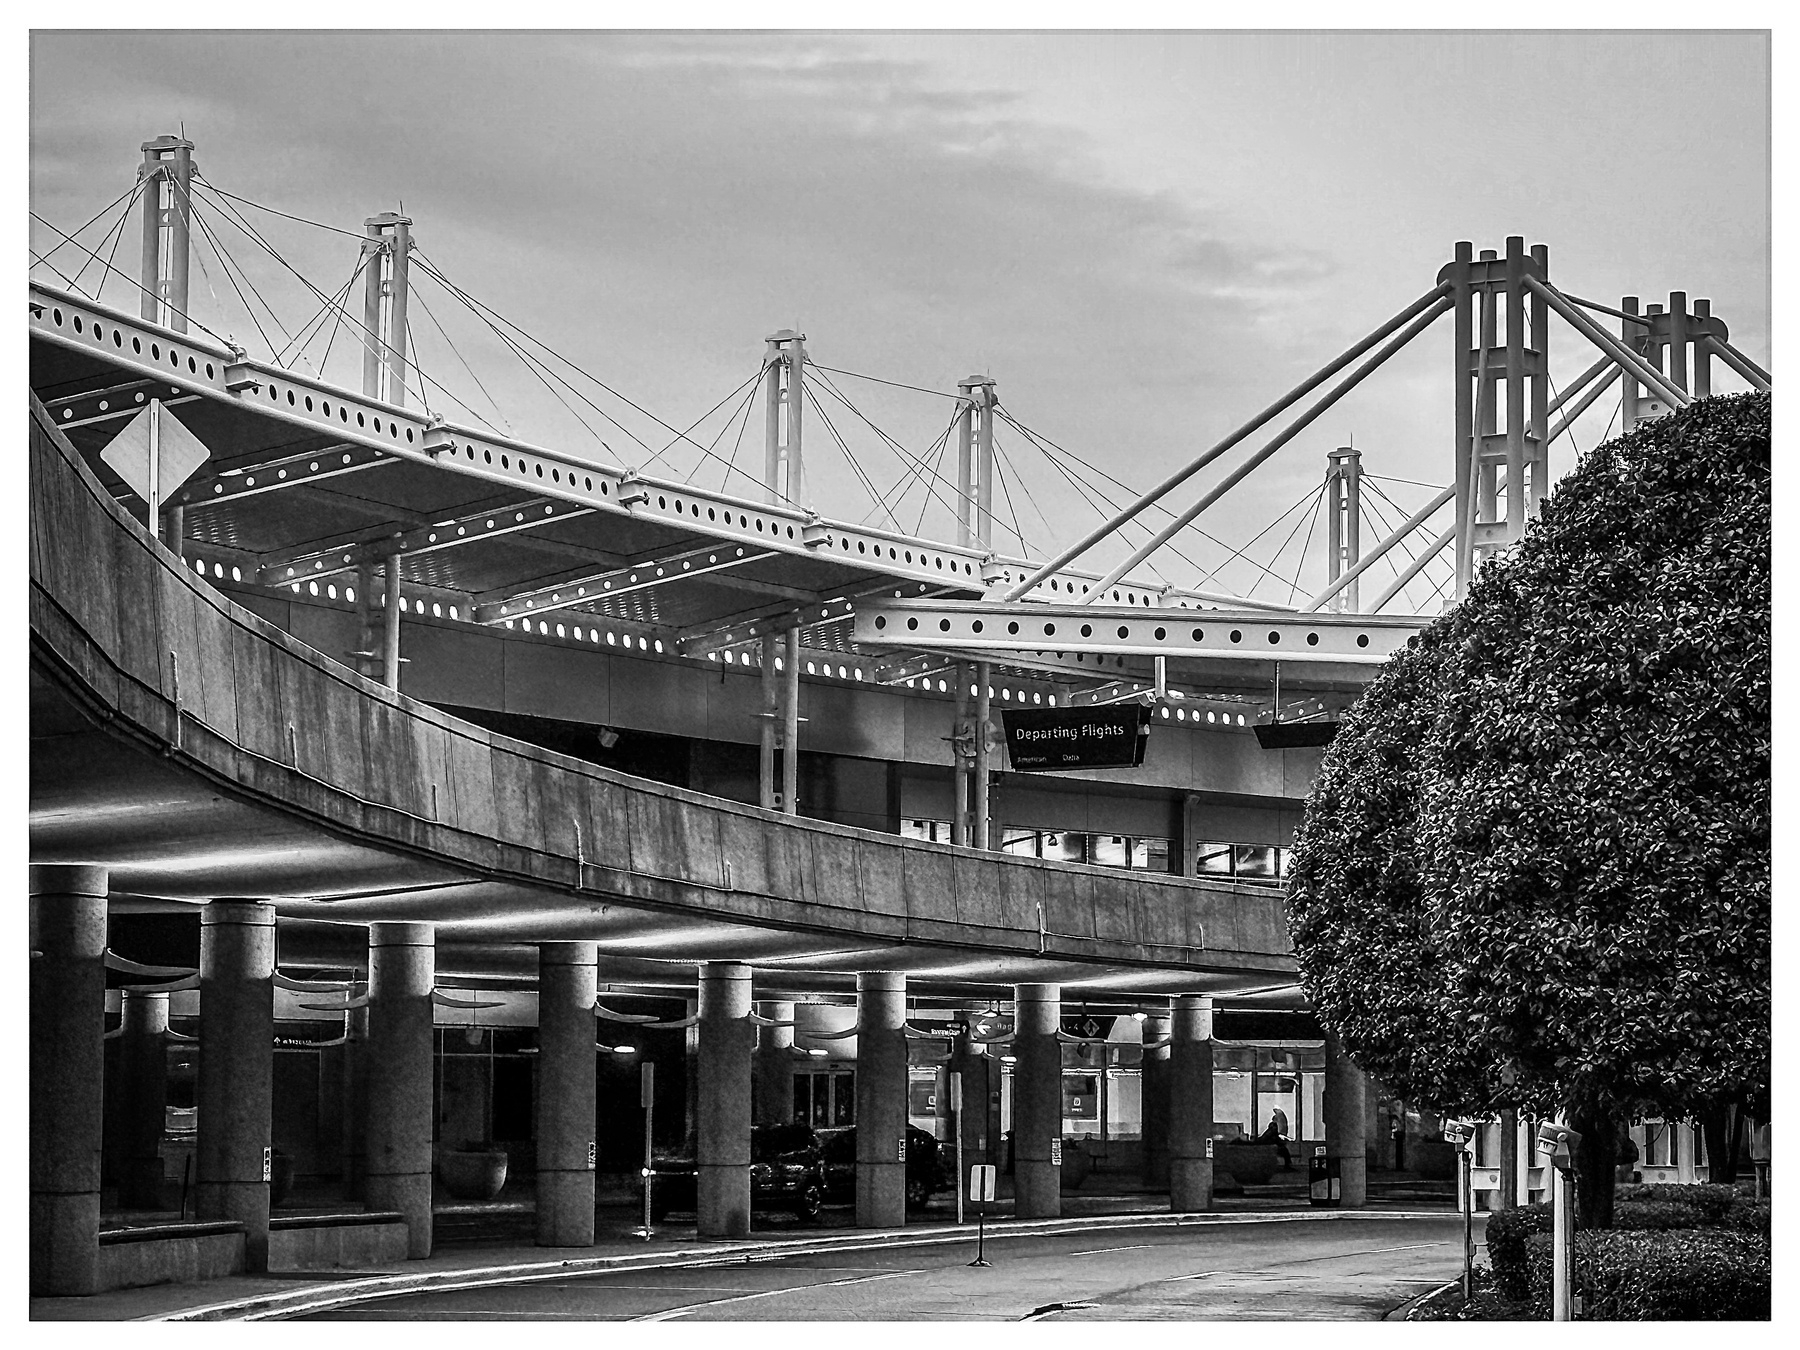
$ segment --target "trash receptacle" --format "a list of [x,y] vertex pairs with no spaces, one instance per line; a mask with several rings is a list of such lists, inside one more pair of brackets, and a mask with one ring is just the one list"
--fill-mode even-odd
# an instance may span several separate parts
[[1309,1159],[1309,1182],[1310,1204],[1316,1207],[1338,1207],[1341,1202],[1341,1175],[1339,1159],[1319,1155]]

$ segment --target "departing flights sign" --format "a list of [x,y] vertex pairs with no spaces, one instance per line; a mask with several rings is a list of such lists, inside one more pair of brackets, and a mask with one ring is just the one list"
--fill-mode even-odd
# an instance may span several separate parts
[[1015,771],[1061,771],[1141,765],[1149,729],[1150,709],[1137,703],[1084,708],[1045,710],[1004,710],[1002,714],[1011,766]]

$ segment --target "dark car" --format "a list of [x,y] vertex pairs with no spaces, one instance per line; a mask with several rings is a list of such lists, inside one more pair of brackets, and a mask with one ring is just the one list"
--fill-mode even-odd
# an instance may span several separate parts
[[[804,1221],[816,1221],[825,1195],[825,1178],[819,1138],[809,1126],[799,1124],[754,1127],[751,1132],[751,1205],[756,1210],[788,1210]],[[655,1159],[655,1176],[652,1191],[652,1219],[659,1222],[670,1211],[693,1212],[696,1205],[696,1161],[692,1156],[658,1155]]]
[[[908,1208],[923,1208],[934,1193],[942,1187],[938,1141],[924,1130],[908,1125],[906,1135],[905,1193]],[[856,1126],[820,1132],[824,1166],[826,1200],[835,1203],[854,1202],[856,1179]]]

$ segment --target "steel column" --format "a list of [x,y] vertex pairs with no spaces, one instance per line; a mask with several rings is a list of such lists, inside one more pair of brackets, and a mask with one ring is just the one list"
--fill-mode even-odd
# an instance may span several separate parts
[[991,665],[987,662],[977,662],[974,666],[976,691],[975,698],[975,734],[973,762],[972,847],[985,850],[992,846],[990,810],[991,770],[990,720],[991,716]]

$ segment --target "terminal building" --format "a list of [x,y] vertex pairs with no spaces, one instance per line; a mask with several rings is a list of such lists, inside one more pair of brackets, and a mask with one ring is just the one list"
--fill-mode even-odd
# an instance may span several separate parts
[[[992,381],[961,384],[959,539],[939,543],[830,519],[803,501],[805,338],[771,334],[763,374],[766,488],[760,499],[710,492],[459,425],[412,407],[402,351],[411,221],[387,214],[366,222],[365,379],[350,390],[253,358],[189,324],[186,285],[193,146],[168,136],[143,146],[143,263],[129,310],[33,279],[29,301],[33,1292],[83,1293],[145,1277],[137,1215],[157,1215],[188,1271],[428,1254],[446,1179],[506,1170],[530,1186],[540,1244],[592,1245],[597,1195],[634,1186],[647,1149],[691,1166],[699,1233],[741,1235],[753,1223],[753,1125],[853,1126],[856,1221],[906,1223],[909,1135],[931,1135],[947,1158],[1002,1167],[1019,1216],[1053,1216],[1089,1172],[1129,1175],[1178,1212],[1210,1208],[1225,1151],[1283,1121],[1294,1159],[1330,1158],[1346,1205],[1361,1202],[1366,1171],[1441,1149],[1432,1117],[1391,1101],[1326,1040],[1300,992],[1281,907],[1287,851],[1334,715],[1421,621],[1335,605],[1302,612],[998,554],[991,545]],[[1022,727],[1080,724],[1118,730],[1127,753],[1054,773],[1017,767]],[[331,1197],[328,1215],[284,1216],[281,1196]],[[1031,607],[1029,632],[994,607],[1010,590]],[[1354,540],[1332,562],[1339,583],[1358,561]],[[1353,489],[1353,451],[1329,469]]]

